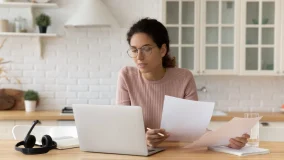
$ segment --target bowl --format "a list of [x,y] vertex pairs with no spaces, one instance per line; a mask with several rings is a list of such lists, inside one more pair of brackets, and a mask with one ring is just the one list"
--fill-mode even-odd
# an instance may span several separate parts
[[[262,24],[268,24],[269,20],[268,18],[263,18],[262,20]],[[258,24],[258,22],[259,24],[258,19],[252,19],[253,24]]]

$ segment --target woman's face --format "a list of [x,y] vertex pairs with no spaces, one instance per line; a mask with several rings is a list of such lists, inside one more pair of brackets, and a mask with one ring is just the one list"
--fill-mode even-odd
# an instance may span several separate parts
[[165,55],[167,50],[166,51],[166,46],[164,43],[161,48],[162,49],[158,48],[158,47],[152,39],[151,37],[144,33],[137,33],[132,36],[132,37],[130,41],[130,50],[127,52],[133,56],[131,56],[139,69],[142,73],[147,73],[152,71],[159,67],[162,67],[162,59]]

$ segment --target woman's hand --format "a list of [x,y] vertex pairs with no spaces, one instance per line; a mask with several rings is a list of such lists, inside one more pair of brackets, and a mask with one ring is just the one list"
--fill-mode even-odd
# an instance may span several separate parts
[[247,139],[251,137],[247,134],[243,134],[242,137],[231,138],[229,141],[230,141],[230,144],[227,146],[234,149],[240,149],[245,146],[248,141]]
[[[151,147],[156,147],[158,145],[170,136],[169,133],[168,133],[163,129],[151,129],[147,131],[146,134],[147,145]],[[164,136],[159,135],[158,133],[160,133],[164,135]]]

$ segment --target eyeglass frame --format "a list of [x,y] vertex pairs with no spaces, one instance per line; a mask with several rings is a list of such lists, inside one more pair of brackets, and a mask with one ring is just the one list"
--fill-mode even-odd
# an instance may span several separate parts
[[128,52],[132,49],[134,48],[129,48],[127,51],[127,53],[129,57],[134,58],[138,57],[139,51],[139,49],[141,54],[142,52],[144,57],[146,54],[144,54],[143,50],[140,50],[144,47],[150,47],[151,49],[149,54],[148,54],[149,56],[152,52],[152,49],[157,47],[159,46],[151,46],[150,44],[146,44],[148,45],[145,45],[139,48],[135,48],[138,52],[137,51],[137,55],[132,57],[131,55],[130,57],[130,54]]

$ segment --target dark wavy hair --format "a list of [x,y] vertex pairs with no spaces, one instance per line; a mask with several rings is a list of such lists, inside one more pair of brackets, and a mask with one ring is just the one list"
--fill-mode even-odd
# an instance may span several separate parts
[[176,67],[176,62],[175,57],[171,57],[170,54],[170,49],[169,44],[170,42],[168,32],[165,26],[161,23],[155,19],[145,18],[144,18],[132,25],[127,34],[127,40],[129,45],[130,45],[130,41],[133,35],[137,33],[144,33],[151,37],[153,41],[157,44],[158,48],[161,48],[163,44],[166,44],[167,51],[165,55],[162,59],[162,64],[164,68],[171,68]]

